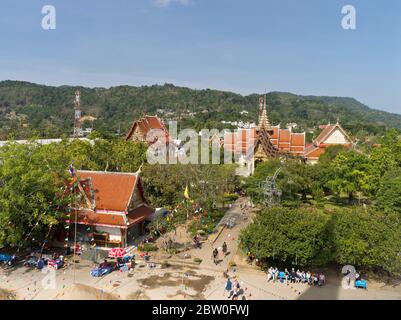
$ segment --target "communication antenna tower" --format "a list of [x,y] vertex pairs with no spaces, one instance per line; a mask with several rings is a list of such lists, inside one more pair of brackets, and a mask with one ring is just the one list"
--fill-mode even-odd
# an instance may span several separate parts
[[75,138],[82,137],[83,135],[82,125],[81,120],[81,106],[80,104],[81,94],[79,89],[78,88],[75,92],[74,109],[74,131],[73,135]]

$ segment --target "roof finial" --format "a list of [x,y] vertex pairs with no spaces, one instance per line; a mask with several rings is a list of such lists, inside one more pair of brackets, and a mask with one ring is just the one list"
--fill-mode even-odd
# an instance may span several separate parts
[[137,176],[138,175],[141,173],[143,165],[143,163],[142,163],[136,172]]
[[264,128],[268,130],[271,130],[271,125],[268,118],[267,114],[266,101],[266,95],[265,93],[264,97],[260,97],[259,102],[259,128]]

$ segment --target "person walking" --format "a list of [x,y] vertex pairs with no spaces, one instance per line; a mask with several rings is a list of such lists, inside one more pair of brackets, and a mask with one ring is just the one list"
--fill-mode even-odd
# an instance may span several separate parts
[[230,298],[232,293],[232,283],[230,279],[231,278],[228,278],[225,286],[225,294],[228,294],[227,297]]
[[320,275],[319,273],[319,278],[318,285],[321,286],[325,285],[325,276],[322,272]]
[[219,256],[218,251],[216,247],[213,251],[212,255],[214,264],[216,264],[217,266],[218,262],[218,254]]
[[239,295],[240,285],[237,279],[234,279],[233,283],[232,284],[233,295],[239,296],[237,295]]
[[224,242],[222,246],[222,249],[224,257],[228,256],[227,255],[227,252],[228,250],[226,242]]
[[272,278],[273,268],[271,267],[270,266],[267,272],[267,280],[269,283]]
[[278,269],[275,267],[272,268],[272,274],[271,272],[272,276],[272,279],[273,283],[277,281],[276,280],[278,275]]

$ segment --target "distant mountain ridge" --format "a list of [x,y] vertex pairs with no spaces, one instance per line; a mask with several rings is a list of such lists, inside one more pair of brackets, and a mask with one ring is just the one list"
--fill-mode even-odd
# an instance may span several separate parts
[[[71,134],[73,121],[73,102],[75,88],[81,89],[83,115],[89,115],[96,118],[93,125],[99,131],[114,133],[118,131],[123,134],[127,131],[133,120],[144,114],[159,114],[163,118],[180,120],[181,125],[199,128],[203,126],[222,128],[221,120],[232,121],[240,120],[247,121],[257,121],[259,93],[245,96],[235,93],[210,89],[198,90],[175,86],[171,84],[135,87],[136,86],[120,86],[108,88],[89,88],[74,86],[49,86],[19,81],[1,81],[0,86],[0,138],[3,139],[11,135],[17,138],[27,138],[31,136],[52,137]],[[340,120],[343,125],[354,133],[362,131],[368,134],[377,134],[390,127],[401,129],[401,115],[373,109],[359,102],[355,98],[318,96],[304,96],[282,92],[269,92],[267,96],[268,114],[273,124],[294,122],[298,124],[300,130],[315,128],[319,125]],[[248,114],[240,113],[244,109]]]

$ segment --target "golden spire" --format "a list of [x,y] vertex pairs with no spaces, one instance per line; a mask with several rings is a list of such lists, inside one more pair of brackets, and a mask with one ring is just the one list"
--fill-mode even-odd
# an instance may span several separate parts
[[260,97],[259,102],[259,126],[258,124],[259,129],[264,128],[268,130],[271,130],[272,128],[267,114],[266,105],[266,95],[265,93],[264,97]]

